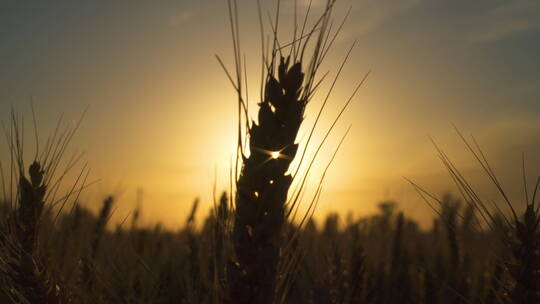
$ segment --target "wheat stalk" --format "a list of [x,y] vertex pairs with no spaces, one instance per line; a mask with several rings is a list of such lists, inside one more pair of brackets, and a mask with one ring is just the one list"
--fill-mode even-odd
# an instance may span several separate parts
[[[503,262],[509,275],[512,280],[510,286],[505,288],[504,292],[496,296],[513,304],[521,304],[540,303],[540,207],[536,202],[537,191],[540,185],[540,176],[537,180],[532,197],[529,196],[525,171],[525,161],[523,161],[523,173],[526,207],[521,217],[515,207],[515,203],[511,201],[493,170],[484,153],[473,136],[472,143],[464,137],[460,130],[454,128],[465,145],[468,151],[473,155],[485,174],[497,190],[510,212],[510,218],[495,204],[493,204],[495,211],[490,210],[489,206],[479,195],[447,155],[433,142],[439,154],[440,158],[460,192],[464,200],[472,206],[473,210],[477,210],[480,217],[476,222],[480,227],[481,221],[490,228],[500,234],[502,242],[511,253],[511,260]],[[422,197],[427,201],[423,195],[425,194],[433,198],[434,196],[410,181]],[[497,225],[497,218],[503,218],[503,225]]]
[[[244,96],[245,66],[240,49],[238,17],[236,1],[230,0],[229,8],[235,59],[236,80],[224,68],[238,95],[238,112],[239,116],[237,162],[241,159],[242,164],[240,172],[235,172],[236,186],[236,194],[234,198],[235,214],[232,238],[235,256],[234,264],[228,269],[229,291],[230,300],[234,303],[272,303],[276,300],[283,301],[284,296],[277,300],[275,296],[278,282],[289,282],[286,273],[294,268],[299,259],[293,252],[289,252],[291,242],[287,243],[283,242],[282,231],[285,222],[297,206],[297,198],[288,206],[288,192],[294,177],[287,173],[298,152],[297,135],[304,118],[304,113],[307,106],[320,82],[316,78],[317,72],[322,62],[341,27],[337,31],[334,36],[330,35],[330,17],[335,0],[328,0],[322,15],[308,31],[306,27],[307,16],[301,29],[295,24],[293,41],[283,47],[280,43],[278,36],[280,1],[278,0],[276,17],[272,24],[272,42],[268,44],[270,52],[265,54],[264,31],[259,5],[259,15],[261,22],[263,74],[262,92],[258,112],[258,122],[248,123],[247,89]],[[327,96],[309,136],[308,144],[321,113],[329,97]],[[306,59],[305,54],[314,36],[311,58]],[[279,265],[283,265],[284,273],[278,273]],[[301,164],[305,154],[305,148],[300,160]],[[288,55],[284,52],[285,47],[289,48]],[[332,89],[340,73],[341,68],[332,86]],[[223,63],[218,56],[219,63],[224,67]],[[245,149],[247,143],[249,154]],[[288,289],[282,286],[281,290]]]
[[[24,121],[12,111],[11,120],[11,126],[9,132],[5,130],[11,161],[10,179],[9,186],[3,186],[4,195],[13,205],[12,212],[8,217],[0,238],[2,249],[0,260],[0,267],[8,283],[1,287],[15,303],[69,303],[72,299],[70,292],[65,289],[57,276],[53,275],[47,265],[47,259],[39,249],[41,221],[46,212],[51,212],[55,201],[55,194],[60,187],[62,180],[69,170],[73,168],[80,158],[75,156],[66,164],[66,168],[57,175],[57,170],[80,122],[74,127],[67,127],[64,132],[59,133],[58,128],[40,153],[36,120],[33,114],[36,145],[36,153],[26,175],[24,157]],[[86,172],[86,165],[71,189],[65,196],[58,200],[60,210],[74,197],[78,197],[80,190],[80,178]],[[2,184],[5,185],[4,176],[2,172]]]

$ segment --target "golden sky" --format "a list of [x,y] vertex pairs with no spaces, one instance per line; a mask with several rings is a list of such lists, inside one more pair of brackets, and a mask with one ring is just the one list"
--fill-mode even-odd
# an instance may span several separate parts
[[[214,56],[218,54],[232,68],[232,46],[229,32],[226,1],[56,1],[52,4],[41,1],[4,1],[0,13],[0,120],[7,123],[11,105],[28,118],[31,99],[35,105],[41,135],[51,132],[61,112],[69,120],[75,120],[88,106],[88,111],[72,148],[87,152],[85,158],[92,170],[91,178],[102,180],[84,193],[83,202],[94,209],[99,208],[101,198],[110,193],[120,195],[115,216],[123,219],[135,206],[137,189],[143,189],[143,218],[148,223],[163,222],[171,227],[182,224],[194,198],[200,196],[203,213],[211,206],[214,181],[219,191],[228,188],[229,164],[235,145],[236,108],[234,92]],[[314,168],[312,181],[316,182],[340,138],[350,124],[351,130],[327,176],[317,215],[321,217],[332,211],[365,215],[375,211],[379,200],[394,199],[411,216],[426,222],[433,214],[402,177],[411,178],[437,194],[454,189],[430,141],[430,135],[448,152],[486,195],[496,199],[453,129],[455,123],[465,134],[473,134],[483,147],[495,169],[516,199],[522,200],[521,156],[525,152],[531,181],[539,173],[540,131],[540,6],[537,1],[518,1],[338,0],[335,18],[339,22],[351,5],[350,17],[322,70],[336,71],[348,48],[357,39],[357,45],[331,98],[319,131],[319,139],[356,85],[370,69],[371,75],[340,122]],[[253,1],[240,0],[242,47],[248,61],[252,109],[257,101],[260,55],[257,11]],[[284,34],[292,23],[294,0],[283,0],[282,20]],[[329,83],[308,107],[306,124],[311,123]],[[264,9],[273,11],[275,1],[262,1]],[[298,1],[299,11],[304,14],[308,0]],[[2,159],[6,156],[5,145],[0,147]],[[317,10],[322,1],[313,1]]]

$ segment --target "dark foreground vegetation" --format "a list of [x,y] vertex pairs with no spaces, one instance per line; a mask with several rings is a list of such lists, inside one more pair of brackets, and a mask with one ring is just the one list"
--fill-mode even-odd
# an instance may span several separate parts
[[[113,197],[105,199],[99,214],[93,214],[78,204],[71,213],[62,216],[53,224],[54,213],[48,212],[37,218],[27,214],[37,215],[40,211],[24,210],[24,205],[12,210],[7,203],[2,204],[2,248],[0,256],[1,303],[227,303],[227,270],[231,262],[229,254],[231,250],[226,224],[231,222],[228,198],[224,193],[214,213],[207,218],[199,220],[196,215],[197,205],[183,228],[178,231],[168,231],[159,227],[138,227],[138,212],[128,221],[111,229],[105,228],[114,203]],[[396,210],[396,204],[392,202],[381,202],[379,214],[363,219],[341,218],[337,215],[329,215],[323,223],[308,222],[291,250],[301,249],[302,259],[296,266],[296,275],[289,280],[287,295],[280,300],[286,303],[537,303],[514,300],[510,297],[517,284],[512,273],[520,264],[514,264],[513,254],[502,244],[499,230],[487,229],[480,231],[475,223],[474,209],[447,194],[441,199],[442,209],[429,231],[420,230],[417,223]],[[506,225],[502,217],[496,217],[493,224],[502,227]],[[516,243],[514,250],[529,250]],[[291,226],[285,231],[295,231]]]

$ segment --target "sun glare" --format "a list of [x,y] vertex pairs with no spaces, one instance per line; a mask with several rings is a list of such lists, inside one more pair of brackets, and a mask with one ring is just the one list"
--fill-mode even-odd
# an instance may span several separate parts
[[278,151],[273,151],[275,152],[271,152],[271,157],[274,159],[278,159],[280,155],[280,152]]

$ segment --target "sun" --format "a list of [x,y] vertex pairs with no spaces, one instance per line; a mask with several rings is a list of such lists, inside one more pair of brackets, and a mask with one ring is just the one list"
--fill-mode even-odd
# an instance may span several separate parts
[[278,159],[280,155],[280,152],[278,151],[273,151],[275,152],[271,152],[271,157],[274,159]]

